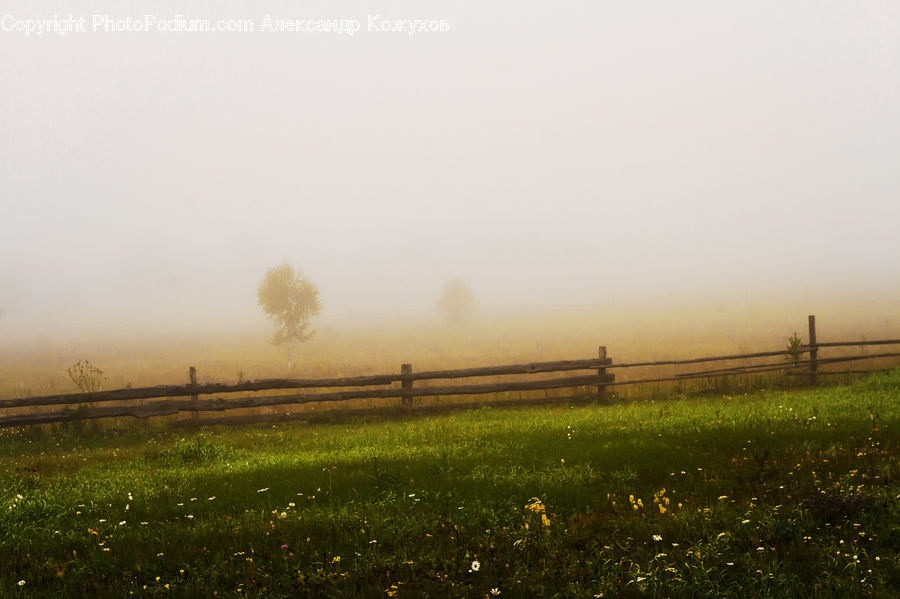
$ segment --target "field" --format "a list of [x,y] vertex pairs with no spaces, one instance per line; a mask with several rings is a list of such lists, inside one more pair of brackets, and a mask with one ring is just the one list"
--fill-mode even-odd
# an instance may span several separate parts
[[[900,301],[894,297],[877,301],[802,298],[780,301],[713,300],[678,302],[621,302],[613,305],[564,308],[527,308],[486,311],[467,327],[449,327],[425,314],[401,315],[316,322],[317,334],[296,349],[290,368],[286,363],[286,352],[269,344],[272,329],[267,321],[226,330],[221,325],[176,328],[160,326],[143,329],[111,322],[108,329],[70,330],[49,325],[45,331],[16,337],[0,335],[0,399],[78,392],[67,374],[67,368],[85,358],[104,371],[104,389],[188,383],[188,366],[196,366],[199,383],[282,377],[337,377],[399,372],[401,363],[412,363],[416,371],[596,357],[598,345],[604,345],[616,363],[742,353],[783,349],[795,330],[805,340],[808,314],[816,313],[819,341],[900,338]],[[643,373],[666,376],[666,368]],[[840,349],[827,351],[828,356],[839,355]]]
[[894,371],[844,386],[802,390],[762,390],[735,396],[675,396],[628,400],[612,406],[585,405],[512,409],[486,409],[404,421],[379,419],[208,430],[179,434],[158,430],[85,434],[76,428],[1,432],[0,449],[0,596],[437,597],[719,597],[896,596],[900,591],[900,419],[897,408],[900,372]]

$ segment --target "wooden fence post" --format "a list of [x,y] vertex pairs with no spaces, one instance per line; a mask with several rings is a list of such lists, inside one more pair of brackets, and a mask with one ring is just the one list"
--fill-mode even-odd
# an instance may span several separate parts
[[[189,375],[190,385],[197,386],[196,369],[193,365],[189,369]],[[191,395],[191,400],[195,407],[198,402],[198,395],[194,394],[196,395]],[[199,411],[195,409],[192,412],[192,419],[199,419]]]
[[817,356],[818,350],[814,348],[817,346],[816,334],[815,315],[808,315],[809,339],[809,344],[811,348],[809,353],[810,367],[809,365],[810,375],[810,383],[815,386],[817,383]]
[[[597,386],[598,394],[598,398],[600,402],[608,402],[608,398],[606,385],[602,384]],[[599,346],[598,351],[598,356],[599,360],[603,361],[607,359],[607,350],[606,346]],[[598,376],[606,376],[606,368],[598,368]]]
[[[411,391],[413,386],[413,381],[407,378],[403,378],[401,381],[401,388],[404,393]],[[401,364],[401,375],[407,376],[412,374],[412,364]],[[413,398],[405,395],[402,398],[402,403],[403,407],[412,408]]]

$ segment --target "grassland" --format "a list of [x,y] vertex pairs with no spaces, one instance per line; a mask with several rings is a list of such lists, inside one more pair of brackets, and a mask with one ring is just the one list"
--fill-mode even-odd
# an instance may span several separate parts
[[[78,391],[65,371],[77,361],[86,359],[104,371],[105,388],[188,383],[188,366],[195,366],[200,383],[281,377],[334,377],[399,372],[400,363],[411,363],[417,371],[566,359],[596,358],[598,345],[605,345],[615,363],[671,359],[783,349],[795,330],[805,339],[808,313],[816,313],[819,341],[900,338],[900,304],[896,301],[869,302],[796,300],[779,302],[747,303],[718,301],[703,303],[622,304],[565,309],[523,309],[485,313],[467,327],[449,327],[428,317],[405,316],[314,323],[318,330],[313,338],[296,349],[292,366],[287,367],[285,350],[270,345],[271,326],[263,320],[258,327],[215,328],[162,326],[61,331],[51,327],[27,337],[7,338],[0,328],[0,398],[26,397]],[[822,354],[832,356],[841,352],[836,348]],[[664,368],[652,374],[668,375]]]
[[140,432],[84,435],[75,430],[4,431],[0,442],[0,596],[437,597],[720,597],[895,596],[900,592],[900,418],[897,408],[900,371],[820,390],[759,391],[736,396],[666,397],[617,404],[481,410],[405,421],[373,420],[206,430],[198,433]]

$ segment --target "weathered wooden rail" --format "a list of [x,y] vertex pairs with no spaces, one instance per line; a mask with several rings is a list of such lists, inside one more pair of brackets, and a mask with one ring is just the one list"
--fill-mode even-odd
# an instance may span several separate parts
[[[0,400],[0,409],[77,405],[74,409],[14,414],[0,417],[0,427],[49,423],[102,418],[123,417],[149,418],[192,411],[195,418],[202,412],[345,401],[355,399],[400,399],[406,408],[412,408],[415,397],[464,396],[596,386],[598,395],[603,395],[607,385],[613,382],[615,377],[604,370],[613,362],[605,356],[605,348],[601,347],[598,359],[554,361],[413,373],[411,364],[402,364],[401,373],[341,378],[313,379],[271,379],[233,383],[196,384],[196,371],[192,366],[189,373],[191,385],[170,385]],[[591,369],[595,374],[512,381],[434,386],[414,386],[414,382],[421,381],[568,372]],[[200,396],[279,390],[314,389],[336,389],[357,388],[352,390],[279,394],[247,397],[215,397],[200,399]],[[93,405],[98,403],[134,401],[148,399],[158,400],[140,405]]]
[[[596,359],[554,361],[448,370],[413,372],[412,364],[401,364],[400,373],[338,378],[303,379],[270,379],[229,383],[196,384],[196,370],[191,366],[189,373],[190,384],[158,386],[0,400],[0,409],[44,408],[55,406],[75,406],[52,411],[35,411],[0,416],[0,427],[40,424],[102,418],[124,417],[147,418],[191,412],[194,423],[202,424],[199,413],[365,399],[400,399],[400,410],[414,409],[415,398],[476,395],[575,388],[579,397],[607,398],[608,387],[788,371],[787,374],[808,377],[811,384],[816,384],[818,375],[840,373],[849,371],[821,371],[818,367],[881,358],[898,358],[900,351],[819,358],[819,351],[824,348],[888,345],[900,344],[900,340],[816,342],[815,316],[809,316],[809,343],[795,349],[713,356],[676,360],[661,360],[614,364],[606,355],[606,347],[601,346]],[[669,366],[683,366],[717,362],[758,360],[777,356],[788,357],[789,361],[757,363],[689,371],[669,376],[638,377],[618,380],[608,370]],[[510,377],[552,373],[568,373],[574,371],[593,371],[590,375],[432,386],[416,386],[416,382],[488,377]],[[255,393],[265,391],[290,391],[304,389],[315,392],[268,394],[245,397],[208,397],[216,394]],[[124,402],[149,399],[157,400],[142,404],[94,405],[109,402]],[[506,405],[515,400],[506,399],[490,402],[497,405]],[[808,355],[807,359],[799,359],[800,354]]]

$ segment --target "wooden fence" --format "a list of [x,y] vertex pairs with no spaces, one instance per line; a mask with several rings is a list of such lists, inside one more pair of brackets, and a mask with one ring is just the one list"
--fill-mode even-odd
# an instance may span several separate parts
[[[56,410],[0,415],[0,427],[119,417],[147,418],[191,412],[195,424],[218,423],[216,419],[199,419],[200,412],[296,405],[364,399],[399,399],[402,410],[423,410],[414,406],[415,398],[461,396],[576,388],[579,398],[604,400],[608,398],[608,389],[613,386],[668,382],[783,371],[808,377],[811,384],[816,384],[818,376],[836,372],[819,370],[821,366],[882,358],[900,358],[899,352],[889,352],[820,358],[819,351],[823,348],[900,344],[900,340],[817,342],[815,330],[815,316],[809,316],[809,343],[796,348],[754,353],[713,356],[680,360],[665,360],[614,364],[606,354],[606,347],[601,346],[596,359],[569,360],[449,370],[414,372],[410,363],[401,365],[400,373],[328,379],[271,379],[231,383],[198,384],[194,367],[189,368],[189,385],[170,385],[0,400],[0,409],[44,408],[55,406],[77,406]],[[780,361],[766,362],[697,370],[661,377],[617,379],[609,370],[757,360],[780,357]],[[435,386],[416,386],[415,382],[495,376],[528,376],[526,380]],[[244,397],[199,397],[212,395],[312,388],[315,392],[293,393]],[[534,374],[567,373],[575,371],[592,371],[590,375],[552,377],[533,379]],[[490,401],[494,405],[508,405],[518,400]],[[151,399],[156,401],[135,405],[127,402]],[[543,402],[571,399],[547,397]],[[108,402],[126,402],[99,406]]]

